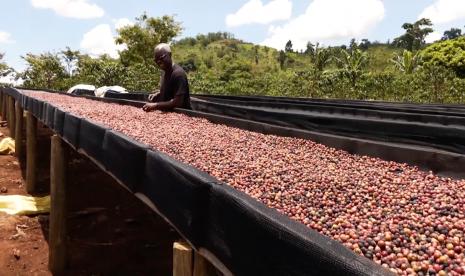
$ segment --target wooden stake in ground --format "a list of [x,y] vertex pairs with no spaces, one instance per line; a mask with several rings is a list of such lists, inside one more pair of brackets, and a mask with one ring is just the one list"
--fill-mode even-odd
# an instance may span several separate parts
[[4,115],[4,105],[3,107],[4,99],[4,94],[1,90],[0,92],[0,114],[1,120],[5,120]]
[[15,137],[15,99],[12,97],[10,97],[10,111],[9,109],[10,115],[10,123],[11,123],[9,127],[10,131],[10,137],[14,139]]
[[66,146],[60,137],[56,135],[51,137],[51,162],[50,166],[51,196],[49,235],[49,268],[53,275],[63,275],[66,268],[66,238],[67,236],[66,225],[67,209],[66,211],[67,199],[67,195],[66,191],[67,183],[67,176],[68,154]]
[[31,112],[26,111],[26,172],[26,188],[27,192],[31,194],[35,192],[37,178],[37,120]]
[[15,154],[18,158],[19,160],[22,155],[23,149],[22,144],[23,134],[22,136],[23,130],[23,116],[24,116],[22,107],[21,107],[19,102],[16,102],[15,109],[16,124],[15,127]]
[[3,94],[3,101],[2,105],[3,103],[2,114],[2,120],[6,121],[7,119],[7,96],[4,92]]
[[185,242],[175,242],[173,245],[173,276],[193,276],[193,257],[192,248]]
[[10,112],[10,96],[6,95],[5,100],[5,112],[7,124],[7,127],[10,128],[11,121],[9,120],[11,120],[10,115],[11,115]]

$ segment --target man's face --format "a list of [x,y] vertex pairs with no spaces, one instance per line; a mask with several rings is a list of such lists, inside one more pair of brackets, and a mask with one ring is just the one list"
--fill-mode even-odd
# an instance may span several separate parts
[[154,56],[154,60],[157,65],[160,69],[165,70],[168,68],[171,62],[171,58],[170,53],[166,52],[156,52]]

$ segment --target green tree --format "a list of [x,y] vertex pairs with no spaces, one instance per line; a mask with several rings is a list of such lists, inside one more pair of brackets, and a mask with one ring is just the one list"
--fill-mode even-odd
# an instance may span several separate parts
[[461,29],[457,28],[451,28],[450,30],[446,30],[444,33],[442,38],[440,39],[443,40],[448,40],[457,38],[461,36],[462,34],[462,33]]
[[6,63],[2,61],[4,57],[4,53],[0,53],[0,76],[5,76],[9,74],[13,71]]
[[390,61],[394,64],[395,68],[402,72],[406,74],[412,74],[419,66],[421,62],[421,57],[419,53],[420,52],[418,52],[414,54],[408,50],[404,50],[402,54],[403,55],[396,54],[392,60]]
[[311,42],[307,42],[306,48],[304,52],[304,54],[306,54],[312,56],[314,54],[315,50],[315,46],[319,45],[318,44],[317,42],[317,45],[312,44]]
[[284,69],[284,66],[286,62],[288,57],[287,56],[286,52],[282,50],[280,51],[279,52],[278,57],[278,61],[281,69]]
[[96,59],[94,59],[87,55],[81,55],[78,59],[77,64],[78,70],[78,74],[77,79],[82,83],[87,83],[92,84],[96,86],[106,86],[117,85],[124,86],[124,82],[128,71],[128,67],[123,66],[118,60],[112,58],[107,55],[103,55]]
[[285,48],[285,52],[288,53],[293,52],[293,45],[291,40],[290,40],[286,43]]
[[29,53],[21,57],[26,61],[27,65],[26,69],[19,75],[24,81],[24,86],[31,88],[40,88],[61,90],[65,89],[63,80],[64,81],[66,77],[66,73],[65,69],[62,64],[60,58],[57,54],[53,54],[49,52],[37,55]]
[[69,46],[65,48],[67,49],[60,52],[62,56],[64,62],[66,66],[66,71],[68,74],[68,76],[72,76],[76,68],[76,63],[80,54],[80,52],[78,51],[72,51]]
[[136,63],[144,63],[148,64],[153,63],[153,50],[156,45],[163,42],[167,43],[172,41],[174,37],[178,36],[182,30],[181,23],[175,21],[173,17],[169,16],[157,17],[148,17],[145,13],[136,19],[136,24],[132,26],[126,26],[118,29],[118,35],[116,39],[116,44],[125,44],[128,48],[120,52],[120,59],[125,66]]
[[352,51],[359,48],[355,38],[352,38],[350,41],[349,46],[349,50]]
[[406,33],[394,39],[393,44],[398,47],[406,49],[410,51],[414,51],[420,49],[425,43],[425,39],[427,35],[434,31],[431,27],[433,25],[430,19],[423,18],[413,23],[405,23],[401,26],[406,32]]
[[359,47],[361,49],[366,51],[372,44],[368,39],[362,39],[360,44]]
[[258,65],[259,61],[259,46],[257,45],[255,45],[253,49],[254,49],[254,60],[256,65]]
[[357,81],[363,73],[364,68],[368,65],[368,56],[364,51],[363,53],[360,49],[356,49],[350,52],[346,50],[342,49],[341,52],[341,57],[336,57],[335,59],[341,73],[349,79],[354,88],[357,82]]
[[461,35],[461,37],[451,40],[442,41],[434,43],[426,48],[421,52],[422,58],[425,64],[435,66],[441,66],[452,70],[461,77],[465,77],[465,37]]

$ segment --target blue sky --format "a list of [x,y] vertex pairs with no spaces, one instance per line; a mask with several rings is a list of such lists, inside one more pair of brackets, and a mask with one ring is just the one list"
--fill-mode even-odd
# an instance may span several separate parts
[[18,70],[23,70],[25,65],[20,56],[27,53],[58,52],[67,46],[95,56],[105,52],[117,57],[118,47],[114,45],[113,38],[116,34],[116,27],[134,22],[134,18],[146,11],[149,16],[175,15],[176,20],[181,21],[184,28],[182,36],[193,36],[197,34],[219,31],[227,31],[246,41],[278,48],[282,48],[288,39],[292,40],[296,48],[304,47],[306,41],[320,42],[326,45],[347,44],[351,37],[383,41],[394,38],[402,33],[401,25],[405,22],[412,22],[425,15],[431,18],[435,24],[436,33],[428,39],[433,40],[439,38],[444,31],[453,27],[465,28],[465,0],[233,0],[225,1],[203,0],[192,1],[180,0],[161,1],[155,0],[112,1],[106,0],[18,0],[16,1],[3,1],[0,22],[0,52],[5,53],[5,61]]

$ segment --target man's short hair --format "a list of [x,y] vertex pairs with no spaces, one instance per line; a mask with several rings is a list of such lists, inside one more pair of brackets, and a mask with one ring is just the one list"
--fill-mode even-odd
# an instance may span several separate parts
[[163,52],[171,53],[171,49],[169,45],[170,44],[165,43],[161,43],[157,45],[154,50],[155,53],[158,52],[162,51]]

